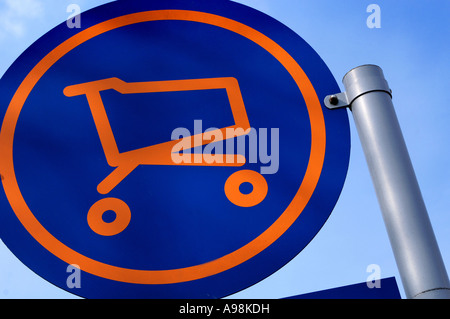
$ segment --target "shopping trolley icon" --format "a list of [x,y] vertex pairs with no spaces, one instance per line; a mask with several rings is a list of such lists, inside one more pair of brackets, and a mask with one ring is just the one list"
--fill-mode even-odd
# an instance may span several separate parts
[[[111,78],[78,84],[69,86],[64,89],[64,94],[68,97],[85,95],[87,99],[107,162],[111,167],[115,168],[105,179],[98,184],[97,191],[101,194],[106,195],[110,192],[140,165],[165,165],[218,167],[216,166],[242,167],[246,162],[245,156],[238,154],[190,154],[192,160],[182,161],[174,160],[174,155],[181,140],[173,140],[125,152],[119,151],[101,96],[101,91],[114,90],[122,94],[129,94],[226,89],[235,124],[227,127],[208,132],[208,136],[216,136],[214,142],[220,142],[217,136],[222,137],[222,141],[231,138],[247,135],[251,129],[239,85],[235,78],[225,77],[223,78],[211,78],[165,81],[137,82],[125,82],[117,78]],[[116,235],[125,230],[131,219],[131,212],[129,206],[119,198],[109,197],[95,202],[89,210],[87,217],[88,223],[92,230],[98,234],[105,236],[111,236]],[[264,177],[256,171],[250,170],[239,170],[231,175],[224,184],[224,194],[233,204],[243,207],[252,207],[257,205],[265,199],[268,191],[267,183]],[[210,139],[205,137],[206,132],[189,136],[190,148],[194,148],[211,143]],[[115,221],[106,223],[103,219],[103,214],[108,211],[115,212]],[[254,189],[249,193],[241,193],[240,186],[244,183],[250,183]]]

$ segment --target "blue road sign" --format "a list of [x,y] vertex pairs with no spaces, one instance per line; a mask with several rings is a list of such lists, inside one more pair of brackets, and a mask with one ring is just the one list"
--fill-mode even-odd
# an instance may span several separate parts
[[82,14],[81,29],[69,28],[64,22],[40,38],[17,59],[0,81],[0,102],[2,121],[0,137],[0,167],[3,189],[0,199],[1,239],[25,265],[53,284],[82,297],[93,298],[220,298],[244,289],[277,271],[298,254],[313,238],[328,218],[340,194],[348,168],[350,145],[349,126],[346,110],[329,111],[321,102],[326,95],[340,90],[328,68],[312,48],[294,32],[270,17],[245,6],[226,0],[168,1],[121,0],[98,7]]
[[309,293],[290,297],[284,299],[401,299],[401,297],[395,277],[390,277],[388,278],[380,279],[377,287],[372,287],[366,282],[355,284],[319,291]]

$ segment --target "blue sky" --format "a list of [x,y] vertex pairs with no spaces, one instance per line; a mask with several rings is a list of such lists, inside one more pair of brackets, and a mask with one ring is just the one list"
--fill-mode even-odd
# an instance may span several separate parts
[[[306,1],[300,0],[241,0],[236,2],[246,4],[270,15],[296,32],[316,50],[328,66],[341,86],[341,78],[353,67],[369,63],[381,66],[393,91],[393,99],[396,110],[430,217],[447,269],[450,265],[450,180],[448,168],[450,160],[449,128],[448,121],[450,114],[448,90],[450,86],[450,53],[448,16],[450,12],[450,2],[446,0],[418,1],[399,0],[395,1],[379,0],[364,1],[356,0],[338,2],[329,0]],[[350,113],[352,149],[348,176],[340,199],[326,224],[310,244],[294,259],[283,268],[263,281],[230,297],[241,298],[279,298],[366,281],[368,276],[367,267],[372,264],[380,265],[382,277],[395,276],[403,296],[402,286],[365,160]],[[83,11],[91,9],[93,1],[69,0],[0,0],[0,76],[4,73],[19,55],[38,38],[69,17],[67,6],[72,3],[78,4]],[[78,298],[46,282],[27,268],[0,241],[0,298]],[[381,12],[381,28],[368,28],[366,20],[370,14],[366,10],[371,3],[379,5]],[[100,4],[110,1],[95,1]]]

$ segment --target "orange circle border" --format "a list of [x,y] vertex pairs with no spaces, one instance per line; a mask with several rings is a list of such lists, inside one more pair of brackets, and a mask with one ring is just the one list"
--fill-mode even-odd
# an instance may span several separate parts
[[[191,281],[221,273],[245,262],[257,255],[275,242],[294,223],[308,203],[320,178],[325,156],[326,138],[325,123],[319,99],[311,82],[297,62],[278,44],[260,32],[244,24],[221,16],[208,13],[186,10],[158,10],[134,13],[107,20],[82,31],[63,42],[45,56],[27,75],[15,93],[6,112],[0,134],[0,167],[4,177],[3,184],[6,195],[17,217],[29,233],[48,251],[66,263],[79,265],[80,269],[96,276],[116,281],[140,284],[170,284]],[[85,256],[66,246],[52,235],[40,224],[27,205],[22,195],[15,175],[13,159],[13,145],[15,129],[22,108],[29,95],[42,76],[62,57],[81,44],[103,33],[122,27],[138,23],[163,20],[173,20],[197,22],[216,26],[238,34],[257,44],[277,59],[291,75],[299,88],[306,103],[311,125],[311,151],[308,166],[300,187],[288,207],[274,223],[259,236],[244,246],[231,253],[207,263],[184,268],[164,270],[138,270],[119,267],[100,262]]]

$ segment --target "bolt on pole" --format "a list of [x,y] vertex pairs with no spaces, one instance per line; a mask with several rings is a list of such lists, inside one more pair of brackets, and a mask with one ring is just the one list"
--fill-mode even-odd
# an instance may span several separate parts
[[346,74],[343,80],[346,92],[327,96],[324,102],[329,109],[344,107],[349,107],[352,113],[374,186],[392,248],[407,298],[428,299],[450,299],[450,283],[445,267],[429,218],[392,102],[392,93],[385,79],[382,69],[374,65],[364,65],[353,69]]

